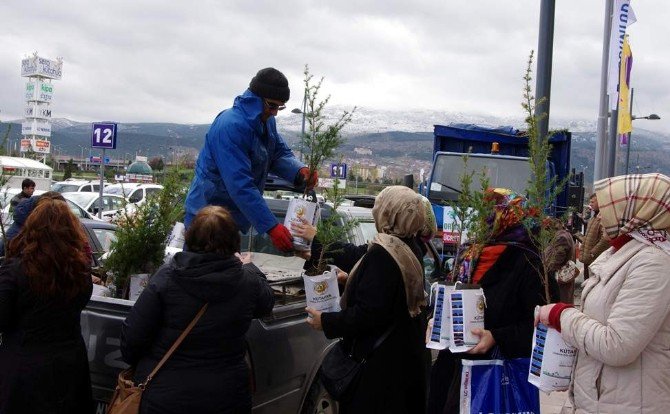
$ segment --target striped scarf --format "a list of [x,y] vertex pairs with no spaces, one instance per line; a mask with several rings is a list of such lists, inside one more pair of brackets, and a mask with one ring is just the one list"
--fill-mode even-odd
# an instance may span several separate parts
[[610,238],[614,238],[626,234],[643,243],[656,246],[670,255],[670,244],[668,233],[670,229],[670,178],[660,173],[640,174],[614,177],[601,180],[595,183],[595,190],[600,210],[601,224]]

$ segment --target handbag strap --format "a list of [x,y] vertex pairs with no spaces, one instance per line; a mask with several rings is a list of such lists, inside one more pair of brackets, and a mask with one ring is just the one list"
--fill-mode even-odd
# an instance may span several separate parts
[[[380,346],[391,333],[394,329],[396,326],[395,322],[393,325],[392,325],[377,339],[372,348],[368,353],[362,360],[361,362],[365,362],[370,355]],[[351,355],[349,356],[353,355],[353,350],[355,343],[354,341],[354,345],[352,345]]]
[[142,389],[146,388],[146,387],[160,369],[169,358],[174,352],[193,328],[205,312],[209,304],[205,304],[200,310],[194,318],[184,330],[152,371],[147,377],[144,382],[137,386]]

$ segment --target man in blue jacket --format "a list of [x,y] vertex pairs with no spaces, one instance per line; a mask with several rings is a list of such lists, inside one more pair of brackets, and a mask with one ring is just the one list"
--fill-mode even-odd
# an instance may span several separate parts
[[263,199],[263,192],[269,171],[293,183],[298,187],[313,188],[317,181],[316,173],[310,176],[308,168],[297,159],[276,130],[275,115],[283,109],[290,96],[287,78],[279,71],[273,68],[266,68],[259,71],[251,81],[248,89],[241,95],[236,97],[232,108],[223,111],[217,115],[206,136],[204,146],[199,154],[195,169],[195,173],[186,201],[185,228],[189,227],[191,221],[199,210],[206,205],[218,205],[227,208],[234,218],[240,230],[246,233],[251,225],[260,233],[268,233],[275,247],[283,251],[291,251],[293,247],[291,234],[285,226],[278,222]]

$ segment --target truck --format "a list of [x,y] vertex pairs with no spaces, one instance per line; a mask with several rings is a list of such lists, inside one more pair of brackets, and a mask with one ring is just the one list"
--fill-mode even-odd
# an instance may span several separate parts
[[[510,126],[493,128],[469,124],[452,124],[446,125],[434,125],[434,138],[432,167],[427,183],[421,187],[422,192],[432,203],[439,229],[437,242],[447,258],[455,253],[456,239],[447,234],[449,229],[444,228],[445,219],[449,222],[449,205],[457,201],[460,191],[460,179],[464,172],[464,155],[469,154],[467,168],[469,172],[485,171],[492,187],[511,189],[519,193],[524,193],[531,175],[528,159],[529,154],[528,139],[524,132]],[[576,173],[570,168],[571,133],[564,130],[551,133],[549,139],[551,150],[547,163],[548,176],[557,178],[557,182],[569,178],[569,182],[550,205],[550,214],[561,217],[571,208],[581,211],[584,199],[583,173]],[[472,190],[481,188],[477,173],[473,176]]]

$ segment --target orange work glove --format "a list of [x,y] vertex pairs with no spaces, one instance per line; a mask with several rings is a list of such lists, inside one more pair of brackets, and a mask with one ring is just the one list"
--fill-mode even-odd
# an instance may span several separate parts
[[318,181],[318,175],[315,170],[310,177],[309,167],[302,167],[298,172],[295,182],[296,186],[300,188],[301,187],[306,186],[306,191],[310,191],[317,185]]
[[268,233],[269,236],[274,246],[279,250],[284,252],[288,252],[293,250],[292,236],[287,228],[283,224],[279,223],[272,228]]

